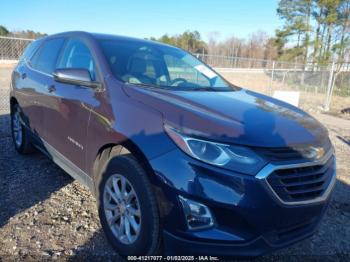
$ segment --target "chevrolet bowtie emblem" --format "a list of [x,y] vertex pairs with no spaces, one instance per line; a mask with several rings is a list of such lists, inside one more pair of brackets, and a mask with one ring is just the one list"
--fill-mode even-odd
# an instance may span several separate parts
[[323,147],[310,147],[304,150],[303,150],[302,154],[305,158],[312,159],[318,159],[322,158],[325,154],[325,151]]

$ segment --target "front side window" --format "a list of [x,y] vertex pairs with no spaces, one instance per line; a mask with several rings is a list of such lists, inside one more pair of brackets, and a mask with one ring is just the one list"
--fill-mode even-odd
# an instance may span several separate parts
[[91,53],[88,47],[81,41],[77,39],[70,39],[67,44],[64,50],[58,63],[57,68],[74,68],[85,69],[89,71],[92,80],[96,80],[96,74],[95,63]]
[[183,79],[187,80],[188,81],[200,84],[201,86],[205,86],[209,87],[211,86],[209,77],[207,77],[194,67],[192,67],[190,61],[188,64],[186,60],[187,59],[183,59],[176,57],[168,55],[165,55],[164,57],[166,65],[168,69],[170,81],[173,82],[177,81],[179,82]]
[[182,50],[174,47],[144,41],[99,39],[102,50],[108,61],[114,76],[121,81],[132,84],[139,85],[178,90],[202,90],[225,91],[231,91],[235,88],[228,83],[211,69],[193,56]]
[[63,46],[64,40],[63,38],[54,38],[56,39],[51,39],[44,42],[43,44],[35,54],[31,60],[30,63],[33,68],[37,70],[45,73],[50,74],[54,71],[56,62],[60,51],[62,46]]

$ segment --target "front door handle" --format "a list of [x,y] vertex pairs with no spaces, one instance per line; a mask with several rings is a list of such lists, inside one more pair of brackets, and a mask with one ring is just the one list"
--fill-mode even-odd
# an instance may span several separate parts
[[51,93],[56,92],[56,89],[54,85],[51,85],[47,87],[48,92]]

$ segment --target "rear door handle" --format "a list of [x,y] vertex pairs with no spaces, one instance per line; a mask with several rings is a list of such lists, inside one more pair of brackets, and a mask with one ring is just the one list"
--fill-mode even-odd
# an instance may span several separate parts
[[51,93],[55,92],[56,90],[55,86],[53,85],[51,85],[47,87],[48,92]]

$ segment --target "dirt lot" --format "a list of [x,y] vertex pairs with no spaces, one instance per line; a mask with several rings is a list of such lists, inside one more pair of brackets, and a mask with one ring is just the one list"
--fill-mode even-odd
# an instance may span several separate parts
[[[18,155],[13,148],[8,125],[8,115],[1,115],[0,121],[0,260],[25,259],[52,259],[50,258],[101,260],[119,258],[109,246],[101,230],[96,210],[95,201],[90,193],[40,153],[26,156]],[[350,260],[350,167],[349,163],[350,143],[350,121],[325,115],[318,115],[318,117],[329,129],[332,140],[336,148],[338,179],[331,204],[322,222],[318,231],[313,237],[295,245],[258,259],[259,261],[290,260],[294,261],[307,260],[318,260],[341,261]]]

